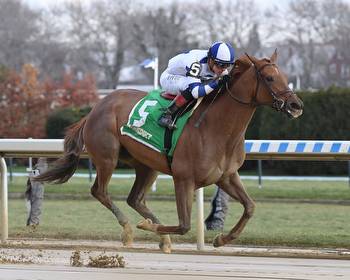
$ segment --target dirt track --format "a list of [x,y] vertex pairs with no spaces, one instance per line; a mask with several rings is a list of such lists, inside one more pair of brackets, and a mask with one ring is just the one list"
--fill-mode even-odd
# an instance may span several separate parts
[[[119,242],[111,241],[67,240],[29,240],[11,240],[7,243],[0,246],[0,280],[7,280],[60,279],[58,280],[83,279],[87,280],[94,279],[126,279],[150,279],[154,280],[167,278],[165,280],[196,279],[204,280],[209,279],[306,279],[310,280],[335,279],[350,279],[350,249],[315,249],[247,247],[231,246],[214,249],[210,244],[206,245],[204,251],[198,252],[195,244],[178,244],[174,245],[173,255],[159,253],[158,245],[154,243],[141,244],[137,242],[133,248],[123,248]],[[95,268],[87,267],[90,257],[101,256],[122,256],[126,267],[106,268]],[[71,257],[78,251],[82,267],[72,267],[71,262]]]
[[[235,256],[250,256],[277,257],[316,258],[339,259],[350,260],[350,249],[340,248],[336,249],[330,248],[301,248],[279,247],[254,247],[231,245],[224,246],[219,248],[215,248],[210,244],[206,244],[203,251],[198,251],[195,244],[184,243],[182,244],[173,243],[172,245],[173,253],[188,254],[220,255]],[[84,250],[97,251],[108,251],[113,250],[117,252],[149,252],[160,253],[159,248],[157,243],[148,242],[146,243],[134,243],[132,248],[123,247],[120,241],[90,240],[36,239],[9,239],[7,243],[4,244],[0,243],[0,248],[13,248],[52,249],[64,249],[84,251]]]
[[[341,279],[350,279],[350,268],[349,261],[345,260],[313,259],[281,258],[251,257],[233,256],[211,255],[175,254],[133,252],[99,251],[92,250],[80,251],[83,267],[72,267],[70,263],[71,257],[75,251],[64,249],[64,250],[4,248],[0,250],[2,258],[12,259],[14,264],[0,264],[0,280],[30,280],[43,279],[47,280],[94,279],[104,280],[117,279],[129,280],[134,279],[150,279],[154,280],[167,278],[167,280],[194,279],[208,280],[213,279],[298,279],[318,280]],[[124,257],[125,263],[125,268],[96,268],[86,267],[89,256],[96,256],[101,254],[110,255],[118,254]]]

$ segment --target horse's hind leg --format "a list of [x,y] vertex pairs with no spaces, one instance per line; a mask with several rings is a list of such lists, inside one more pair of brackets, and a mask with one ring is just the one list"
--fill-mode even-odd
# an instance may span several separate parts
[[[113,213],[116,217],[119,223],[123,227],[123,231],[121,235],[122,241],[125,246],[130,246],[133,240],[132,229],[130,224],[127,218],[123,213],[112,201],[107,191],[108,185],[109,182],[116,164],[116,158],[112,158],[107,156],[103,159],[99,158],[99,160],[94,161],[96,168],[97,176],[93,185],[91,189],[91,194]],[[112,155],[114,151],[111,151],[110,155]],[[114,155],[118,155],[117,151]]]
[[[153,183],[157,178],[158,172],[138,162],[137,162],[133,164],[136,172],[136,178],[127,200],[127,203],[133,208],[142,216],[146,219],[150,219],[154,224],[160,224],[159,219],[152,213],[150,209],[146,206],[145,195],[150,188]],[[162,251],[166,253],[171,253],[171,241],[169,235],[160,235],[161,240],[159,246]]]

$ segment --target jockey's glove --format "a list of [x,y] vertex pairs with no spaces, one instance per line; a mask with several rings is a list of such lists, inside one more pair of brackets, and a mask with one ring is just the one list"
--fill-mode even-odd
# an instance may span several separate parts
[[230,76],[228,75],[223,75],[220,79],[218,83],[218,88],[224,87],[228,82],[230,78]]

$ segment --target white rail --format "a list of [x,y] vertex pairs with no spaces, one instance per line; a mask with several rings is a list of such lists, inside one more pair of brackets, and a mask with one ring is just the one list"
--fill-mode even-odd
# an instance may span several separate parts
[[1,157],[0,160],[0,165],[1,193],[1,241],[4,242],[8,237],[8,194],[7,173],[7,168],[6,164],[5,159]]
[[[295,140],[291,141],[287,140],[246,140],[245,144],[245,148],[247,155],[247,159],[260,159],[265,160],[267,159],[278,160],[350,160],[350,141],[321,141]],[[8,239],[8,196],[7,167],[4,157],[59,157],[63,151],[63,139],[0,139],[0,151],[1,193],[1,241],[4,242]],[[197,248],[201,251],[204,247],[204,234],[203,211],[203,190],[199,189],[196,193],[197,201]],[[87,158],[87,154],[83,153],[82,156]]]

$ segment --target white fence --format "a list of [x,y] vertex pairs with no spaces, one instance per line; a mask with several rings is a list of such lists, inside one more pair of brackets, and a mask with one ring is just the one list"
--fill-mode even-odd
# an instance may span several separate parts
[[[323,160],[327,161],[340,160],[345,161],[350,160],[350,141],[310,141],[299,140],[295,141],[283,140],[246,140],[245,144],[245,148],[247,155],[246,159],[253,160]],[[4,157],[14,157],[18,158],[23,157],[59,157],[63,151],[63,139],[0,139],[0,153],[1,197],[1,241],[4,242],[8,239],[8,196],[7,167]],[[203,188],[196,191],[197,205],[197,248],[201,251],[204,247],[204,234],[203,211]],[[83,153],[81,157],[87,157],[87,153]]]

